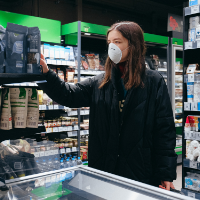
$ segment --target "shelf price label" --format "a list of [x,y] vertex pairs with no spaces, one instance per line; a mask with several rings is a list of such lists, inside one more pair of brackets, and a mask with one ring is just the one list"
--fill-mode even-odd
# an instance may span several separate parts
[[81,110],[80,113],[80,115],[85,115],[85,111],[83,110]]
[[54,110],[53,105],[49,105],[48,108],[49,110],[53,110],[53,108]]
[[75,125],[74,128],[74,130],[78,130],[79,129],[78,125]]
[[58,127],[53,127],[53,132],[59,132],[59,131]]
[[68,131],[68,127],[63,127],[63,131]]
[[195,161],[190,161],[190,168],[197,169],[197,162]]
[[47,64],[52,64],[52,61],[49,59],[47,59]]
[[195,193],[189,192],[188,190],[188,197],[196,198],[195,197]]
[[84,135],[84,131],[80,131],[80,135]]
[[72,131],[72,126],[68,126],[67,128],[69,129],[66,131]]
[[54,151],[54,155],[59,154],[59,150],[57,148],[56,150],[52,150]]
[[184,110],[186,111],[190,111],[190,102],[184,102]]
[[86,135],[90,133],[89,132],[88,130],[84,130],[84,134]]
[[66,148],[66,153],[70,153],[71,152],[71,148]]
[[88,115],[89,115],[89,110],[85,110],[85,114]]
[[40,157],[40,153],[39,152],[35,152],[34,155],[36,157]]
[[40,151],[42,152],[38,152],[40,153],[40,157],[43,157],[45,155],[44,151]]
[[188,82],[194,82],[194,74],[188,74]]
[[72,132],[68,132],[68,137],[72,137],[72,135],[73,137]]
[[77,151],[77,148],[76,147],[72,147],[72,151]]
[[46,105],[41,105],[42,109],[42,110],[46,110]]
[[194,14],[199,13],[199,5],[194,5],[196,6],[191,6],[191,14]]
[[60,152],[61,154],[66,153],[65,148],[61,149],[60,148]]
[[59,131],[57,132],[63,132],[63,127],[58,127],[58,129]]
[[49,155],[54,155],[54,150],[50,150],[49,153]]
[[56,65],[56,60],[51,60],[52,63],[50,63]]
[[46,128],[46,132],[48,133],[52,132],[52,129],[50,128]]
[[185,50],[188,49],[192,49],[193,47],[192,42],[185,42]]
[[196,140],[200,141],[200,132],[196,132]]
[[62,65],[62,64],[61,60],[57,60],[57,65]]
[[49,156],[49,154],[50,156],[49,151],[45,151],[45,156]]
[[54,105],[54,109],[59,109],[59,105]]

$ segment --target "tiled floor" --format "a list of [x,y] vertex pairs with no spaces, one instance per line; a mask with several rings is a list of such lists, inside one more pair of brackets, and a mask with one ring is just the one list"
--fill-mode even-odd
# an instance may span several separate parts
[[175,187],[175,189],[180,190],[181,190],[182,186],[182,165],[178,165],[177,168],[177,178],[173,183]]

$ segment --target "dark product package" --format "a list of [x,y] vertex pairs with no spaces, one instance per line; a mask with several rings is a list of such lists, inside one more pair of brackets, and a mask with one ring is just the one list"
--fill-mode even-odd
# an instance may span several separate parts
[[10,23],[7,23],[6,34],[6,67],[5,72],[8,73],[26,73],[26,36],[28,32],[28,28],[24,26],[19,25]]
[[4,67],[5,53],[6,37],[6,29],[2,26],[0,24],[0,73],[4,73]]
[[27,43],[27,73],[40,74],[41,74],[40,61],[40,57],[41,53],[40,51],[41,39],[41,35],[38,27],[30,27],[32,28],[28,28]]

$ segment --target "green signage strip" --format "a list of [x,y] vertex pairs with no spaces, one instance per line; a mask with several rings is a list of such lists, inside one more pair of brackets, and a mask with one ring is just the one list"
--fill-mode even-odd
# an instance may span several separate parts
[[157,43],[162,44],[168,44],[168,37],[164,36],[157,35],[146,33],[144,33],[144,38],[145,42]]
[[62,33],[60,34],[65,35],[76,33],[78,32],[78,22],[72,22],[74,23],[70,23],[68,24],[62,25]]
[[179,62],[180,60],[180,64],[183,64],[183,58],[176,58],[176,62]]
[[181,45],[183,45],[183,39],[173,38],[172,39],[172,44]]
[[41,41],[45,42],[60,43],[61,41],[61,23],[60,21],[43,18],[25,15],[8,12],[2,11],[0,11],[0,23],[5,29],[7,25],[7,22],[13,23],[29,27],[33,27],[36,26],[40,29],[41,35]]

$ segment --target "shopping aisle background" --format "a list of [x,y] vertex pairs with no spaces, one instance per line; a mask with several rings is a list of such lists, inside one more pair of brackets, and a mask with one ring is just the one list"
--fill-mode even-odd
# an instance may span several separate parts
[[173,183],[175,187],[175,189],[180,190],[181,190],[182,186],[182,165],[178,165],[177,168],[177,178]]

